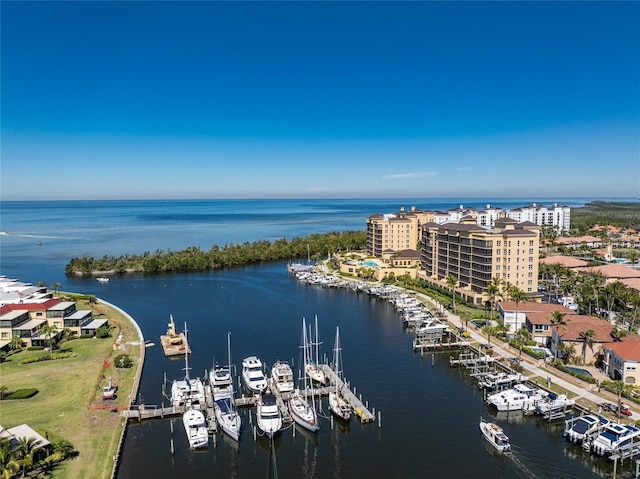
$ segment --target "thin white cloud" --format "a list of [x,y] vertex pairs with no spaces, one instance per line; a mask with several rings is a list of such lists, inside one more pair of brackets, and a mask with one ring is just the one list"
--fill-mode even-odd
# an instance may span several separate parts
[[383,180],[394,179],[411,179],[415,178],[435,176],[438,173],[431,171],[423,171],[419,172],[412,172],[393,174],[388,174],[383,176]]

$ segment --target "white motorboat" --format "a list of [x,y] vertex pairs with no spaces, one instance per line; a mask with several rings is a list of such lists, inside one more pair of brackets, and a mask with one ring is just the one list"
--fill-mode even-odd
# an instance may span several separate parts
[[289,363],[282,361],[277,361],[274,365],[271,371],[271,377],[275,386],[280,393],[291,393],[294,389],[294,375]]
[[342,359],[339,335],[339,327],[336,327],[336,335],[334,347],[333,361],[333,368],[336,375],[336,379],[334,387],[329,393],[329,407],[332,413],[339,418],[345,421],[349,421],[352,413],[351,407],[344,398],[340,390],[339,384],[343,378],[342,377]]
[[205,447],[208,445],[208,437],[209,437],[204,414],[200,410],[194,409],[188,409],[183,415],[183,422],[186,434],[189,442],[190,448],[195,449]]
[[[184,406],[197,409],[201,408],[205,403],[205,390],[203,382],[198,378],[191,378],[189,372],[190,370],[188,360],[189,356],[188,351],[185,354],[185,377],[181,380],[174,380],[171,387],[171,403],[173,407],[179,407]],[[187,333],[186,324],[185,324],[185,337]]]
[[239,414],[235,405],[233,385],[233,379],[231,373],[230,340],[230,332],[228,338],[228,366],[224,367],[216,367],[210,373],[210,379],[214,404],[214,411],[217,421],[223,432],[227,434],[237,442],[240,437],[242,422]]
[[510,442],[508,436],[504,432],[502,428],[495,423],[493,423],[481,418],[480,425],[480,429],[484,437],[490,445],[491,445],[500,452],[507,452],[511,450]]
[[255,356],[246,357],[242,362],[242,378],[245,386],[251,393],[258,394],[264,392],[267,387],[267,381],[264,375],[263,369],[263,365],[260,359]]
[[550,393],[548,397],[538,403],[536,407],[536,414],[543,415],[550,413],[550,412],[563,410],[564,408],[572,406],[575,404],[575,400],[569,398],[564,394],[560,394]]
[[259,396],[257,404],[257,411],[256,415],[258,427],[269,437],[273,437],[282,427],[282,419],[275,395],[270,392],[265,392]]
[[589,438],[598,434],[610,421],[604,417],[593,414],[586,414],[588,415],[579,416],[566,421],[565,422],[565,429],[563,434],[566,439],[574,443],[581,442]]
[[493,406],[499,411],[512,411],[521,410],[526,412],[530,412],[534,411],[537,404],[548,396],[547,392],[537,388],[533,388],[523,384],[516,384],[513,388],[491,394],[487,399],[488,403]]
[[612,454],[621,449],[630,448],[635,440],[640,436],[640,430],[638,427],[616,423],[608,423],[595,438],[591,446],[591,450],[596,454],[602,456]]
[[434,334],[441,335],[448,330],[448,326],[436,320],[426,320],[421,323],[417,326],[415,330],[416,336],[423,335]]
[[[306,343],[307,351],[305,351],[306,356],[305,365],[305,374],[314,381],[320,384],[325,384],[326,380],[326,377],[320,365],[319,356],[319,347],[320,343],[318,337],[317,315],[315,321],[315,335],[312,335],[309,331],[309,341]],[[306,337],[305,321],[303,317],[303,333]]]
[[495,372],[491,373],[484,374],[479,380],[478,383],[479,388],[496,391],[511,387],[514,383],[522,381],[522,375],[518,373]]
[[96,280],[100,282],[105,283],[110,281],[110,278],[103,276],[99,277],[97,277]]

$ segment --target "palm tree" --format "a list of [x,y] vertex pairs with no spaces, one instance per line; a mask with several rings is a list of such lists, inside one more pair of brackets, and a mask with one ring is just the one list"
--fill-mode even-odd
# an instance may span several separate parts
[[61,456],[61,460],[63,460],[69,456],[75,451],[73,445],[69,441],[65,440],[61,440],[53,443],[53,449],[55,453],[57,453]]
[[519,310],[519,304],[522,303],[527,302],[529,298],[527,294],[521,289],[514,285],[510,285],[507,291],[510,299],[516,303],[515,331],[516,333],[519,328],[518,322]]
[[51,286],[54,290],[56,293],[57,298],[60,295],[58,294],[60,287],[61,289],[61,283],[59,282],[53,282]]
[[610,390],[617,395],[617,410],[619,413],[621,406],[622,398],[623,394],[627,395],[630,393],[633,386],[629,384],[626,384],[622,381],[618,380],[612,382],[609,387]]
[[16,351],[22,349],[24,343],[21,337],[14,337],[10,340],[9,347],[11,350]]
[[586,357],[587,346],[592,349],[595,342],[595,331],[591,329],[587,329],[589,330],[579,332],[578,336],[581,342],[582,340],[583,364],[587,364]]
[[491,281],[487,286],[487,294],[489,295],[491,303],[491,320],[493,320],[493,313],[495,309],[496,298],[500,295],[500,289],[502,282],[500,278],[494,277]]
[[45,323],[41,328],[40,333],[46,337],[50,355],[51,357],[52,351],[52,338],[55,337],[58,331],[56,325],[50,325],[49,323]]
[[489,347],[491,344],[491,336],[496,336],[498,332],[496,326],[487,325],[482,328],[482,332],[487,335],[488,343]]
[[556,335],[556,339],[555,356],[557,360],[558,355],[559,333],[559,326],[566,326],[567,322],[565,319],[564,314],[559,311],[554,311],[551,316],[550,321],[551,325],[555,328]]
[[631,265],[632,267],[637,263],[640,256],[636,250],[632,250],[627,253],[627,260]]
[[18,439],[18,443],[14,451],[14,453],[18,463],[22,468],[22,475],[24,478],[27,468],[31,468],[33,463],[33,456],[36,449],[37,443],[37,439],[26,437]]
[[85,299],[86,299],[87,303],[91,306],[92,312],[94,307],[97,303],[97,299],[95,295],[87,295]]
[[446,279],[446,283],[452,291],[453,309],[454,313],[457,313],[456,309],[455,300],[455,287],[457,286],[458,282],[458,278],[452,275],[449,275]]
[[614,342],[619,342],[623,340],[621,339],[627,336],[627,331],[614,327],[612,330],[610,334]]

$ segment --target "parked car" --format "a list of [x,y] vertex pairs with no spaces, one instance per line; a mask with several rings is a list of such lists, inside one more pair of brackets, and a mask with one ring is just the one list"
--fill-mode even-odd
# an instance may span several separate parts
[[624,404],[621,404],[620,407],[620,414],[627,416],[631,416],[632,414],[632,412],[628,406]]
[[614,413],[616,412],[616,407],[614,404],[606,402],[600,404],[600,407],[604,410]]

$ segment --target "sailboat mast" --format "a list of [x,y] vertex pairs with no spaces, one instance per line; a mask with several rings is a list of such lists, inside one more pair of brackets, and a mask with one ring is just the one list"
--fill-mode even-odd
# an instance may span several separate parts
[[[189,369],[188,359],[189,349],[188,346],[185,350],[185,377],[188,381],[189,377],[189,373],[190,367]],[[187,337],[188,333],[187,328],[187,324],[185,321],[185,327],[184,331],[185,339],[186,344],[188,345],[188,339]]]
[[234,393],[233,378],[231,370],[231,363],[230,342],[230,332],[228,332],[228,362],[229,374],[231,385],[231,398],[235,397],[234,396]]
[[315,363],[316,369],[318,369],[320,364],[319,357],[319,342],[318,327],[317,314],[315,317]]

